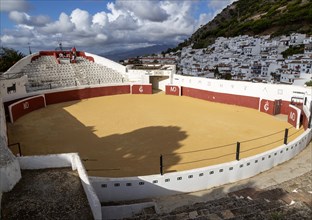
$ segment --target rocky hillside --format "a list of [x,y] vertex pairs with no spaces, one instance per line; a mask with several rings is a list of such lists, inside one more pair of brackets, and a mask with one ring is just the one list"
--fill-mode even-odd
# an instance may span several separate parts
[[301,33],[312,34],[312,0],[239,0],[226,8],[211,21],[197,30],[189,39],[178,45],[173,51],[192,44],[194,49],[203,48],[213,43],[217,37],[232,37],[240,35],[265,35],[269,34],[274,37],[274,36],[287,35],[293,32]]

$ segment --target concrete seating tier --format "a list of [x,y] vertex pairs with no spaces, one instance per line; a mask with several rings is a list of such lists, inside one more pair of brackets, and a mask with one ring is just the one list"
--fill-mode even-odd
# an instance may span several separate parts
[[100,64],[94,63],[82,57],[77,57],[76,63],[62,64],[58,64],[54,56],[40,56],[39,58],[33,61],[27,65],[22,69],[23,74],[28,76],[28,82],[26,88],[28,92],[45,89],[50,89],[75,86],[88,85],[109,84],[122,83],[123,79],[122,74],[106,66]]

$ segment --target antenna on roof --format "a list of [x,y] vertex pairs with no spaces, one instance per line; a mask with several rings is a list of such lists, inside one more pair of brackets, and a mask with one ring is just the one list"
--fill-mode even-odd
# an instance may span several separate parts
[[28,41],[28,43],[29,54],[33,54],[32,53],[30,46],[30,43]]
[[59,46],[59,48],[62,52],[63,50],[61,38],[58,38]]

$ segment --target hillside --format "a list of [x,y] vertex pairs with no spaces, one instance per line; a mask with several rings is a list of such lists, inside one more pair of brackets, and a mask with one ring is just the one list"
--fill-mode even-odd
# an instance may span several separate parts
[[269,34],[274,37],[274,36],[287,35],[293,32],[301,33],[312,34],[312,0],[239,0],[226,8],[211,21],[197,30],[189,39],[180,44],[175,48],[170,51],[175,51],[191,44],[194,44],[193,49],[203,48],[213,43],[217,37],[232,37],[240,35],[265,35]]

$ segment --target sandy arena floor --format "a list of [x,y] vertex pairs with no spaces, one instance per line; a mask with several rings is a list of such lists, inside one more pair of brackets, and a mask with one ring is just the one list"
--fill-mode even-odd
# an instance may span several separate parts
[[[13,124],[8,124],[9,139],[10,143],[21,142],[23,155],[35,155],[72,152],[78,152],[83,160],[90,176],[103,176],[116,177],[155,174],[159,173],[159,155],[164,154],[164,172],[171,172],[201,167],[235,160],[236,142],[241,141],[241,158],[256,154],[283,144],[284,130],[289,127],[290,141],[301,134],[304,129],[297,130],[280,117],[274,117],[253,109],[204,101],[188,97],[166,96],[162,94],[152,95],[124,95],[108,96],[51,105],[44,109],[38,110],[20,118]],[[253,141],[242,142],[249,139],[258,139]],[[275,135],[267,136],[274,133]]]

